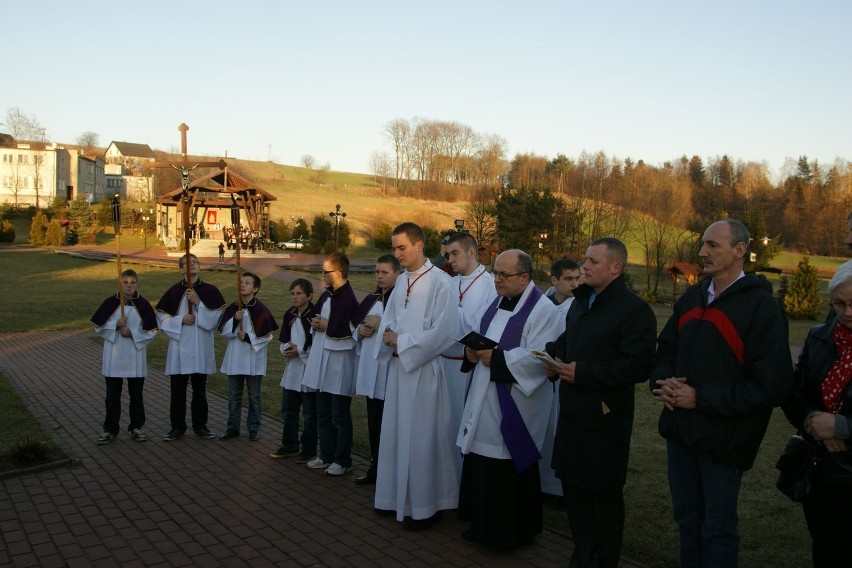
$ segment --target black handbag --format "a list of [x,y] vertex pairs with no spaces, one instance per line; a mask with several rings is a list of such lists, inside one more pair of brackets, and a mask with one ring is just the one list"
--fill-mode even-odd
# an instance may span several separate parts
[[793,435],[789,439],[783,452],[775,466],[780,472],[776,485],[777,488],[794,502],[803,502],[809,494],[816,474],[819,457],[817,446],[798,435]]

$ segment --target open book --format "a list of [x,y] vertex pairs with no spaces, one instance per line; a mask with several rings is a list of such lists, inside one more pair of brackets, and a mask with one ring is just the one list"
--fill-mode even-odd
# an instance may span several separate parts
[[460,339],[450,337],[451,339],[471,348],[475,351],[490,349],[495,348],[499,343],[475,331],[471,331]]

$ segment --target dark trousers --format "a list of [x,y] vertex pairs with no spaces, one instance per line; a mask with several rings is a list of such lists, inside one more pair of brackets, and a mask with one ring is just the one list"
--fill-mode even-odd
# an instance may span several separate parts
[[351,412],[351,397],[319,392],[316,399],[316,404],[320,442],[320,451],[319,455],[325,463],[335,463],[348,469],[352,465],[351,450],[353,435]]
[[193,430],[197,432],[207,428],[208,414],[208,405],[206,395],[206,374],[193,373],[193,374],[172,375],[170,383],[171,390],[170,413],[170,419],[171,429],[183,432],[187,431],[186,414],[186,396],[187,386],[191,382],[192,388],[191,411],[191,419]]
[[[120,429],[121,399],[123,379],[119,377],[105,377],[106,388],[105,407],[105,417],[103,425],[103,430],[117,436]],[[128,427],[128,431],[145,426],[145,415],[143,397],[144,376],[135,378],[127,378],[128,393],[130,398],[129,405],[130,422]]]
[[380,441],[381,428],[383,416],[384,400],[366,397],[366,406],[368,425],[368,433],[371,455],[371,464],[367,475],[375,477],[378,460]]
[[[282,393],[281,412],[283,424],[281,447],[288,451],[298,451],[303,455],[312,457],[316,455],[317,450],[318,434],[316,403],[317,392],[302,392],[283,388]],[[299,438],[299,417],[300,407],[303,414],[304,425],[301,436]]]
[[625,513],[623,494],[622,489],[609,492],[601,492],[589,491],[578,486],[562,482],[562,488],[575,547],[569,564],[569,568],[617,568],[622,545]]
[[673,519],[679,527],[680,545],[680,568],[735,568],[738,564],[739,539],[737,505],[742,476],[742,471],[719,462],[709,455],[698,452],[677,442],[667,440],[668,477],[672,500]]
[[816,482],[807,500],[803,503],[804,513],[812,540],[812,558],[814,568],[831,568],[843,566],[852,566],[852,487],[847,485],[831,486]]

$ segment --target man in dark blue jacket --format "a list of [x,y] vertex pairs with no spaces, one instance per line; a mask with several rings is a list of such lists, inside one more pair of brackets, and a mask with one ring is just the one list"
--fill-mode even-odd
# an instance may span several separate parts
[[623,275],[628,250],[619,239],[605,237],[594,241],[588,249],[583,267],[584,284],[574,290],[574,300],[568,311],[566,329],[553,345],[552,353],[560,364],[558,369],[548,369],[549,376],[560,379],[559,399],[560,409],[554,444],[552,466],[561,482],[575,546],[570,563],[571,568],[592,567],[616,567],[619,561],[625,515],[623,493],[626,477],[633,420],[635,384],[646,381],[651,368],[656,338],[656,319],[650,306],[627,288]]
[[680,530],[680,566],[685,567],[737,567],[738,555],[737,502],[743,472],[751,468],[774,407],[783,404],[792,386],[792,368],[786,316],[772,294],[772,285],[761,276],[745,275],[742,268],[748,251],[749,236],[747,228],[737,220],[727,219],[711,224],[704,233],[700,255],[708,278],[689,289],[677,302],[671,317],[660,336],[650,384],[654,397],[664,405],[659,422],[659,433],[667,440],[669,480],[674,518]]

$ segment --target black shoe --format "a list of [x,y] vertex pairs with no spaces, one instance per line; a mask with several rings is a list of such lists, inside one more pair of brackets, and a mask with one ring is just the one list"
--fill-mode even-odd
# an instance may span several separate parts
[[259,439],[259,435],[257,431],[249,431],[249,440],[252,441],[258,441]]
[[393,516],[395,515],[395,511],[376,508],[374,506],[374,512],[380,516],[386,517]]
[[227,429],[224,433],[219,436],[219,440],[224,441],[229,439],[234,438],[239,436],[239,431],[237,430]]
[[358,477],[353,480],[356,485],[363,486],[374,485],[376,482],[376,478],[375,473],[371,475],[369,471],[366,475]]
[[292,457],[300,456],[301,455],[298,450],[288,450],[283,446],[278,449],[270,453],[269,457],[273,459],[278,459]]
[[409,517],[404,520],[403,527],[407,530],[414,532],[425,530],[442,519],[442,511],[439,511],[429,518],[416,520]]
[[185,431],[181,431],[176,429],[171,429],[167,434],[163,436],[163,441],[173,441],[185,435]]
[[217,435],[206,428],[201,428],[203,429],[196,430],[195,433],[196,436],[206,439],[215,439]]

